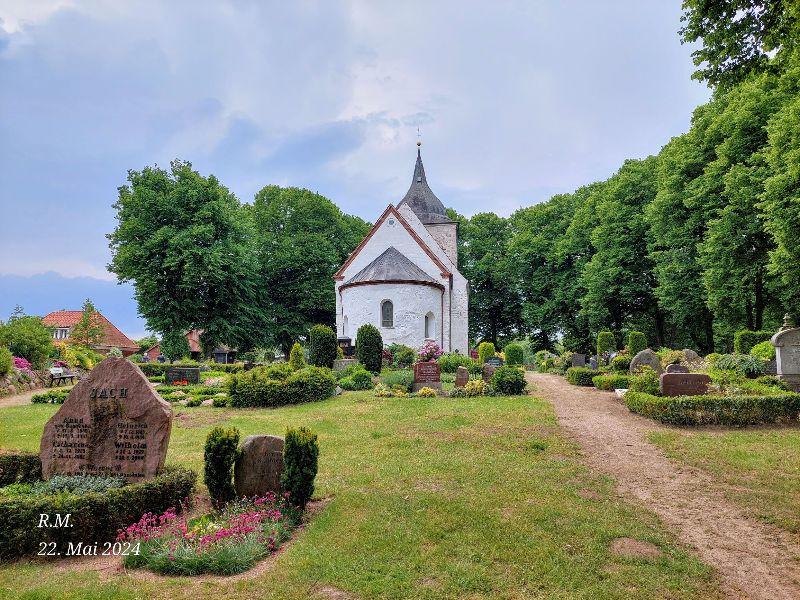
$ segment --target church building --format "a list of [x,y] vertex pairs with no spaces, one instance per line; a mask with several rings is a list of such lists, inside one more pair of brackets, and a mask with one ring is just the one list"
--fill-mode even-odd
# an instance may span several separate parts
[[367,323],[375,325],[381,333],[384,344],[401,343],[418,350],[426,340],[433,340],[446,352],[468,353],[468,282],[457,268],[457,223],[448,218],[444,206],[428,186],[419,148],[410,189],[396,206],[389,204],[366,236],[335,274],[337,335],[341,338],[351,338],[354,343],[358,327]]

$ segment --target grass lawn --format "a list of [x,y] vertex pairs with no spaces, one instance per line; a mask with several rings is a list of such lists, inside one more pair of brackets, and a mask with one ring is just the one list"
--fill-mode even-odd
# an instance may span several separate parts
[[710,473],[728,488],[727,496],[746,510],[751,516],[776,525],[794,533],[800,534],[800,429],[793,428],[761,429],[720,432],[671,432],[650,434],[651,440],[658,445],[672,458],[702,469]]
[[[152,580],[126,574],[83,572],[55,568],[45,563],[26,562],[0,567],[0,596],[19,598],[308,598],[321,586],[332,586],[360,598],[711,598],[720,596],[714,571],[681,549],[651,514],[622,502],[614,496],[611,483],[582,466],[575,446],[562,437],[550,405],[534,397],[461,399],[373,398],[370,392],[352,392],[323,402],[273,410],[241,410],[178,407],[167,461],[201,470],[204,437],[214,424],[238,426],[244,436],[255,433],[283,434],[288,425],[307,425],[319,433],[321,454],[316,496],[333,499],[277,560],[274,566],[258,578],[235,581],[199,581],[181,578]],[[57,406],[25,406],[0,409],[0,447],[38,450],[40,431]],[[614,557],[607,548],[613,539],[624,536],[652,542],[664,552],[657,560]]]

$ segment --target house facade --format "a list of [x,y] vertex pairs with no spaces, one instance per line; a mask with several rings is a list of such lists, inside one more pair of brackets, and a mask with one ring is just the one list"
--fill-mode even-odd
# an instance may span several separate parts
[[[104,316],[96,311],[95,318],[103,331],[103,336],[100,342],[91,346],[92,349],[102,354],[106,354],[113,348],[119,348],[126,357],[139,352],[139,346],[123,333]],[[75,326],[80,320],[83,314],[82,310],[58,310],[50,313],[41,319],[44,325],[53,329],[53,341],[68,341]]]

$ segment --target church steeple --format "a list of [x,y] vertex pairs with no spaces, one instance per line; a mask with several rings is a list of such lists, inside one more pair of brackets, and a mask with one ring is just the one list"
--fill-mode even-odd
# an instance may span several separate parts
[[451,222],[446,213],[444,205],[432,191],[428,185],[420,150],[421,142],[417,141],[418,151],[411,186],[397,207],[399,207],[405,203],[410,207],[424,224],[439,223],[447,223]]

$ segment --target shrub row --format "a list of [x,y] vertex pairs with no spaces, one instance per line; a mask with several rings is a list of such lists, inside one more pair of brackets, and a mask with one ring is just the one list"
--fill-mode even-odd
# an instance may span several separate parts
[[662,397],[640,392],[629,391],[624,397],[624,401],[631,411],[671,425],[684,426],[721,425],[738,427],[755,424],[797,420],[800,412],[800,394],[785,394],[765,396],[694,396]]
[[267,367],[258,367],[231,377],[228,383],[231,407],[271,407],[323,400],[332,396],[336,387],[336,379],[330,370],[325,368],[309,366],[293,372],[284,362]]
[[442,373],[456,373],[458,367],[463,366],[469,368],[477,364],[469,356],[458,353],[443,353],[437,360]]
[[[154,363],[137,363],[137,365],[143,372],[146,376],[151,377],[163,376],[167,369],[178,367],[194,367],[203,366],[198,363],[175,363],[171,364],[165,363]],[[224,364],[214,363],[211,367],[215,371],[219,371],[227,373],[238,373],[243,371],[244,366],[242,363]]]
[[15,453],[11,454],[0,454],[0,487],[15,483],[26,482],[34,482],[41,479],[42,474],[41,469],[41,462],[38,454],[32,453]]
[[602,374],[599,370],[592,369],[587,367],[571,367],[566,370],[565,376],[568,382],[574,385],[585,386],[593,386],[593,378]]
[[42,393],[34,394],[31,399],[31,403],[56,404],[63,404],[69,394],[70,390],[62,389],[52,389]]
[[[146,512],[161,513],[171,507],[178,507],[182,501],[190,496],[196,484],[196,473],[182,468],[169,468],[156,477],[150,480],[104,491],[79,495],[68,493],[46,496],[15,496],[0,500],[0,562],[18,557],[34,554],[40,549],[40,543],[56,543],[58,548],[66,548],[68,543],[88,545],[113,540],[119,530],[136,521]],[[41,514],[48,514],[52,520],[56,514],[70,515],[70,527],[36,528]]]
[[609,375],[598,375],[592,378],[593,385],[600,390],[612,391],[616,389],[626,389],[629,387],[631,376],[618,374],[611,374]]

